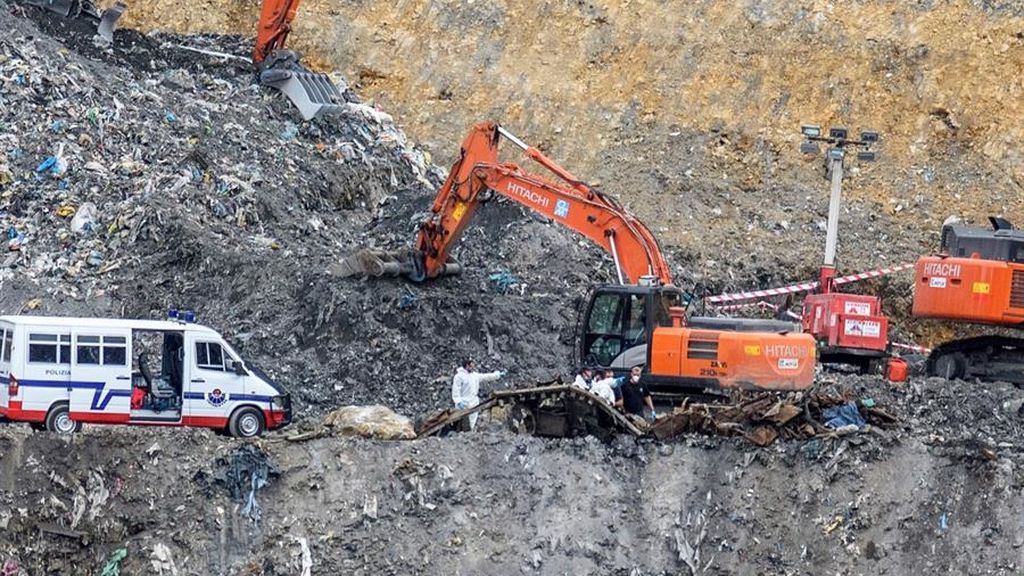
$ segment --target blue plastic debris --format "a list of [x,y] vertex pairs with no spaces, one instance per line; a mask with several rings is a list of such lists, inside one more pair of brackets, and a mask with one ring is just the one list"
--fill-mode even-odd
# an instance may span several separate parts
[[166,110],[164,117],[164,121],[169,124],[172,123],[176,122],[178,118],[176,116],[173,112],[167,111]]
[[13,239],[17,237],[18,236],[18,232],[16,228],[14,226],[10,226],[7,230],[7,238],[9,239]]
[[39,173],[46,171],[51,170],[57,165],[57,157],[53,156],[50,156],[37,166],[36,172]]
[[290,122],[286,122],[284,128],[278,137],[285,142],[293,140],[297,137],[298,133],[298,127],[294,123]]
[[513,287],[519,284],[519,280],[508,271],[500,271],[489,275],[489,280],[503,293],[508,292]]
[[38,165],[36,169],[36,174],[41,174],[47,172],[58,176],[63,175],[67,168],[67,162],[61,156],[50,156]]
[[939,520],[939,524],[940,530],[948,530],[948,513],[943,512]]
[[63,121],[58,119],[51,122],[49,126],[49,130],[54,133],[59,133],[63,132],[65,126]]
[[855,402],[850,402],[844,405],[830,408],[823,411],[823,416],[825,420],[825,426],[834,429],[840,428],[844,426],[853,425],[860,427],[866,426],[866,422],[860,413]]
[[398,305],[397,305],[399,309],[405,310],[414,307],[418,298],[413,294],[403,294],[399,300]]

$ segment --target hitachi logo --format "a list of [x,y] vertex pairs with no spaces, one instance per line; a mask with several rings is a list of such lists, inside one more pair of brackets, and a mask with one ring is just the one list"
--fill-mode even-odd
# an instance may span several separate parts
[[806,358],[810,355],[808,348],[799,346],[774,344],[764,345],[766,358]]
[[507,186],[508,192],[513,195],[520,197],[538,206],[546,208],[550,205],[550,199],[526,187],[520,185],[510,181]]
[[927,263],[924,268],[924,274],[930,276],[955,277],[959,277],[961,272],[961,268],[959,264],[936,263]]

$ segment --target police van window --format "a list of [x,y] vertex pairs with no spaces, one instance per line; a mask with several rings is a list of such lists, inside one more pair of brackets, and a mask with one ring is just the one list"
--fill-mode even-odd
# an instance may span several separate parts
[[70,363],[71,349],[71,335],[41,334],[29,334],[29,362],[38,363],[43,363],[66,364]]
[[203,369],[224,371],[223,352],[221,346],[217,343],[209,342],[196,342],[196,363],[198,367]]
[[102,355],[103,365],[113,365],[124,366],[127,362],[127,349],[126,338],[122,336],[103,336],[103,342]]
[[80,365],[100,365],[100,336],[95,336],[79,335],[77,339],[76,363]]
[[127,347],[126,338],[122,336],[105,336],[79,335],[77,339],[77,364],[82,365],[92,365],[123,366],[127,364]]
[[5,331],[2,347],[2,361],[7,362],[11,361],[12,350],[13,334],[13,330],[10,329]]

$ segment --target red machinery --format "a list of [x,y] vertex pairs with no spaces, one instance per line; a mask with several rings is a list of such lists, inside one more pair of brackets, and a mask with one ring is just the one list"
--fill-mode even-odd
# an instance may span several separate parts
[[[363,252],[342,262],[339,271],[342,275],[404,275],[419,281],[459,271],[449,255],[477,209],[493,192],[504,196],[590,239],[613,257],[620,284],[596,287],[592,292],[580,327],[578,356],[587,363],[625,371],[636,365],[645,366],[648,381],[656,392],[671,394],[695,388],[737,388],[779,390],[802,389],[812,386],[816,361],[814,339],[787,322],[725,318],[685,318],[683,291],[672,285],[671,273],[655,237],[646,226],[611,197],[591,187],[495,123],[482,123],[474,127],[463,143],[460,155],[432,204],[431,214],[420,226],[414,249],[400,255]],[[498,163],[498,143],[503,136],[558,179],[552,180],[526,171],[514,163]]]
[[[943,226],[940,255],[921,257],[916,264],[913,306],[913,315],[917,317],[999,326],[1017,329],[1024,327],[1024,232],[1015,230],[1009,222],[1000,218],[989,218],[994,228],[986,229],[949,223]],[[1011,336],[986,335],[947,342],[933,348],[927,363],[928,374],[949,379],[970,377],[988,381],[999,380],[1024,385],[1024,339]]]
[[[802,311],[802,326],[804,331],[813,335],[818,343],[819,358],[822,363],[855,365],[865,372],[873,370],[888,354],[888,320],[881,312],[881,300],[877,297],[836,292],[834,282],[836,273],[835,266],[843,165],[847,146],[865,147],[878,141],[877,132],[862,132],[860,141],[847,138],[847,130],[843,128],[832,128],[827,137],[822,135],[819,127],[804,125],[802,131],[809,141],[800,148],[805,152],[818,152],[817,142],[826,142],[830,147],[827,151],[826,161],[827,173],[831,180],[831,191],[824,262],[820,272],[819,293],[808,295],[804,301]],[[863,160],[874,160],[874,152],[862,151],[857,156]]]

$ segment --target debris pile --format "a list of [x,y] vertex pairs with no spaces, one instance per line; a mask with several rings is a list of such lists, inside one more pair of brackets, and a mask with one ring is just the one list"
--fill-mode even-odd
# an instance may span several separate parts
[[896,423],[897,419],[876,406],[873,399],[851,400],[835,393],[813,391],[809,393],[796,393],[784,396],[770,393],[740,393],[733,396],[729,402],[703,403],[685,401],[670,414],[654,423],[650,430],[658,439],[665,440],[684,434],[696,432],[726,436],[738,435],[759,446],[767,446],[778,440],[803,440],[828,437],[860,431],[870,422],[875,426],[887,427]]
[[[499,364],[515,378],[536,382],[568,368],[576,299],[594,279],[609,279],[603,257],[562,230],[527,217],[522,210],[499,200],[483,210],[456,254],[467,266],[465,274],[428,285],[343,280],[330,273],[331,267],[357,247],[389,249],[408,246],[443,174],[424,152],[410,143],[388,114],[352,95],[343,115],[302,123],[281,95],[256,87],[245,61],[180,50],[184,44],[211,52],[245,55],[245,43],[235,38],[154,36],[118,31],[114,45],[100,50],[92,44],[93,29],[78,30],[79,21],[13,3],[0,11],[0,23],[10,32],[0,44],[0,229],[7,237],[7,255],[0,258],[0,308],[5,313],[68,314],[163,318],[168,308],[195,309],[199,322],[218,328],[252,365],[264,368],[296,397],[298,416],[319,414],[329,406],[383,404],[410,415],[445,405],[449,378],[459,359],[474,354],[481,365]],[[514,286],[488,280],[497,272],[517,280]]]
[[[268,439],[259,448],[199,430],[91,427],[72,441],[20,427],[0,427],[0,562],[27,573],[98,573],[124,549],[119,573],[287,574],[356,572],[369,566],[386,573],[569,573],[676,574],[698,564],[710,573],[872,573],[969,572],[980,566],[995,574],[1018,572],[1024,531],[1020,523],[1021,416],[1024,392],[1012,386],[978,387],[971,383],[921,380],[895,387],[876,378],[842,375],[813,396],[770,404],[752,396],[742,405],[752,420],[784,419],[805,405],[824,427],[826,409],[848,406],[847,399],[875,399],[875,406],[857,410],[870,426],[855,434],[824,433],[807,439],[784,437],[806,418],[802,413],[788,419],[775,442],[761,449],[732,429],[727,436],[685,432],[667,443],[620,434],[606,443],[592,437],[541,439],[486,425],[478,432],[404,442],[372,442],[336,434],[299,443]],[[897,421],[872,423],[882,408]],[[254,498],[260,521],[254,522],[247,505]],[[757,424],[737,417],[745,430]]]

